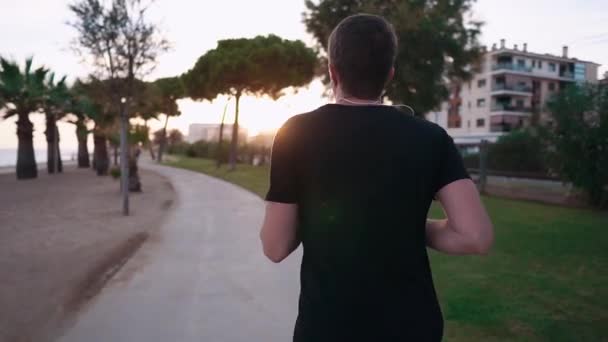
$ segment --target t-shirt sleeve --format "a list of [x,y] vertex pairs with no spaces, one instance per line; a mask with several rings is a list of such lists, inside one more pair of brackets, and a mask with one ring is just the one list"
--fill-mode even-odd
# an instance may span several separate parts
[[295,129],[291,119],[281,127],[276,135],[272,146],[270,172],[270,182],[269,189],[265,198],[267,201],[283,203],[298,203],[298,177],[297,172],[298,168],[297,163],[298,158],[296,150],[296,144]]
[[434,190],[434,195],[445,186],[455,181],[470,178],[470,177],[464,165],[462,157],[455,145],[453,139],[442,128],[442,134],[439,149],[439,166],[436,175]]

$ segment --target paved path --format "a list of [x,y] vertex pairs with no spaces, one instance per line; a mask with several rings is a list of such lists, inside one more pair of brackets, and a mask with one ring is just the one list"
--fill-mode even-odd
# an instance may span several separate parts
[[169,178],[179,196],[175,208],[157,236],[152,236],[136,254],[107,285],[99,295],[80,314],[73,326],[60,340],[64,342],[189,341],[221,342],[246,341],[282,342],[291,340],[296,315],[299,278],[300,250],[279,265],[267,261],[262,253],[258,233],[263,214],[263,201],[255,195],[235,186],[198,173],[151,164],[143,162],[142,167],[156,171]]

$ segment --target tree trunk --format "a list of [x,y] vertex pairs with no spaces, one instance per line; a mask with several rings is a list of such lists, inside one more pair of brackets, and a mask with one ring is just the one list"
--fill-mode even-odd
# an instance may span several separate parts
[[235,112],[235,117],[233,127],[231,146],[230,157],[230,170],[233,171],[236,169],[237,155],[238,146],[239,124],[239,104],[241,93],[240,89],[235,96],[236,101]]
[[17,122],[18,149],[17,158],[16,173],[17,179],[29,179],[37,177],[37,167],[33,145],[33,124],[29,119],[28,114],[19,114]]
[[113,166],[118,166],[118,147],[116,146],[112,146],[113,152]]
[[154,146],[152,142],[148,142],[147,145],[148,148],[150,153],[151,158],[153,161],[157,159],[156,158],[154,151]]
[[76,124],[76,132],[78,143],[78,168],[87,168],[90,166],[90,162],[87,143],[88,134],[87,129],[83,122],[79,121]]
[[61,157],[60,146],[59,141],[60,143],[60,138],[58,128],[56,125],[56,135],[57,139],[56,140],[56,145],[57,165],[58,172],[61,173],[63,172],[63,166]]
[[166,145],[167,137],[167,128],[169,117],[169,115],[166,115],[166,118],[162,133],[163,133],[159,146],[158,155],[158,162],[162,164],[162,156]]
[[102,134],[98,133],[94,133],[94,167],[98,176],[103,176],[108,174],[109,166],[109,158],[107,148],[107,138]]
[[[50,174],[63,171],[62,166],[61,156],[59,150],[59,134],[56,120],[54,115],[46,114],[46,129],[45,133],[47,142],[47,172]],[[57,167],[57,170],[54,168]]]
[[[152,141],[149,139],[149,135],[146,143],[147,147],[149,150],[151,158],[153,161],[156,160]],[[148,126],[147,124],[148,120],[145,120],[145,130],[148,131]]]
[[227,109],[228,103],[227,101],[221,119],[217,149],[216,157],[217,159],[216,168],[220,168],[222,163],[222,159],[223,153],[222,149],[223,145],[223,134],[225,122],[225,117]]
[[129,191],[132,192],[141,192],[142,188],[140,180],[138,173],[138,164],[137,166],[139,156],[141,153],[137,145],[135,148],[131,147],[131,151],[130,156],[128,159],[129,175],[128,183]]

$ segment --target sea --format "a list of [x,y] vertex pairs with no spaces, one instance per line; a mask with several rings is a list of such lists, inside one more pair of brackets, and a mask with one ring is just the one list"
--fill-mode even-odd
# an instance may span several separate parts
[[[17,149],[15,148],[13,149],[0,149],[0,167],[7,167],[16,165],[17,157]],[[35,152],[36,163],[40,164],[42,163],[46,163],[47,157],[47,153],[46,149],[36,149]],[[76,160],[77,157],[76,150],[69,150],[65,151],[61,151],[62,160],[65,161]]]

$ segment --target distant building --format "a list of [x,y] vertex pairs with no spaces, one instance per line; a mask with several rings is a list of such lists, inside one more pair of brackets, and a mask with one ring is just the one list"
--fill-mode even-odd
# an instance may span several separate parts
[[[219,140],[220,124],[190,124],[188,132],[186,139],[189,143],[193,143],[201,140],[210,142],[214,142]],[[233,124],[225,124],[223,131],[223,140],[230,140],[232,136]],[[248,133],[246,129],[241,126],[239,129],[239,142],[247,142]]]
[[550,123],[550,118],[545,111],[545,103],[554,94],[574,82],[598,82],[598,64],[569,57],[567,45],[563,47],[561,56],[529,52],[525,43],[520,50],[516,44],[511,48],[505,47],[505,41],[501,40],[499,48],[494,44],[490,50],[485,52],[479,65],[480,71],[468,82],[450,85],[450,99],[441,105],[440,110],[427,113],[426,118],[444,127],[459,145],[478,145],[483,138],[492,142],[507,132],[530,124],[531,119],[535,118],[541,123]]

